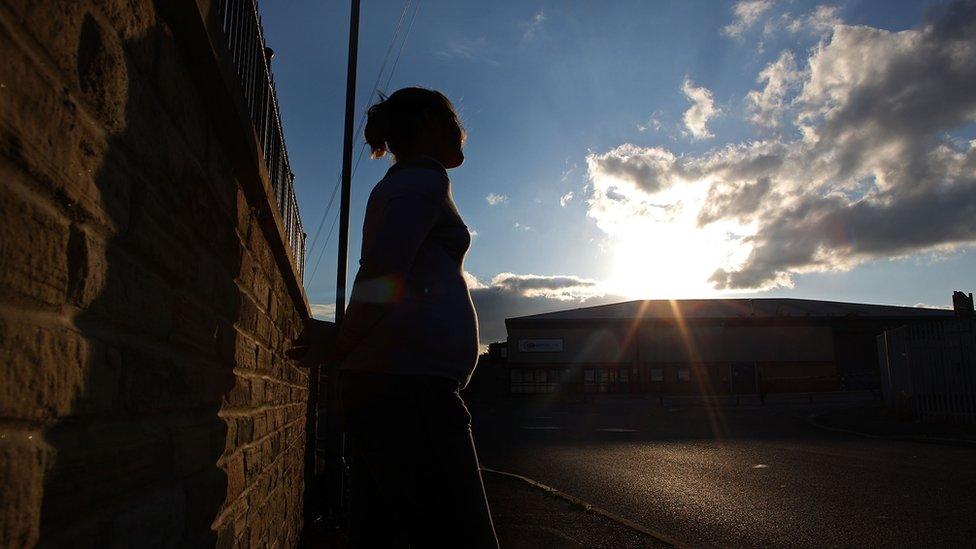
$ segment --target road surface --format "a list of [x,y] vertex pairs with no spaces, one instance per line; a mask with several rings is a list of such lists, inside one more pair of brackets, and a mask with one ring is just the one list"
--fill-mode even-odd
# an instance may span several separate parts
[[665,409],[652,400],[580,405],[505,403],[472,405],[476,438],[482,462],[487,466],[525,475],[585,500],[691,546],[907,546],[976,547],[976,448],[870,438],[818,428],[808,420],[815,410],[792,406],[704,408],[699,406]]

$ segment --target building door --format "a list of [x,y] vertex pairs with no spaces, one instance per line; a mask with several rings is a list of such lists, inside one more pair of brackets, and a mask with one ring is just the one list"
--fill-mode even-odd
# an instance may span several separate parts
[[757,368],[755,362],[735,362],[730,365],[731,375],[730,383],[732,394],[758,394],[757,377]]

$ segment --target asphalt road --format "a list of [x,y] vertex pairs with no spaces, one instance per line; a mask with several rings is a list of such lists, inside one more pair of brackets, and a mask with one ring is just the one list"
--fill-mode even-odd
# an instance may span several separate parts
[[583,499],[691,546],[825,546],[976,547],[976,448],[870,438],[817,428],[807,420],[816,409],[788,406],[706,409],[701,407],[663,408],[653,402],[642,401],[576,405],[509,403],[471,405],[481,462],[490,467],[522,474]]

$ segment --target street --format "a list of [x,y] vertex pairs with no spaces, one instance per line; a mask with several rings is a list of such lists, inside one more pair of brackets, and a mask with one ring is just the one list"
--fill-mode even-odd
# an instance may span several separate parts
[[871,438],[819,427],[809,419],[824,409],[793,405],[707,408],[702,406],[662,406],[655,400],[607,400],[597,404],[550,404],[528,401],[472,404],[475,437],[484,466],[524,475],[587,501],[689,546],[904,546],[972,547],[976,542],[976,447]]

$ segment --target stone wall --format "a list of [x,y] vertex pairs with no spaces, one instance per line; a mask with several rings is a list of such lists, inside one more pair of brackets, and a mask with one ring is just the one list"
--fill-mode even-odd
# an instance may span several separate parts
[[301,528],[302,476],[307,375],[284,360],[283,350],[307,316],[307,306],[290,264],[281,262],[280,236],[268,232],[267,216],[275,216],[262,189],[240,174],[256,164],[227,151],[225,126],[215,123],[185,49],[150,0],[0,0],[0,365],[0,546],[55,545],[89,546],[132,545],[294,546]]

